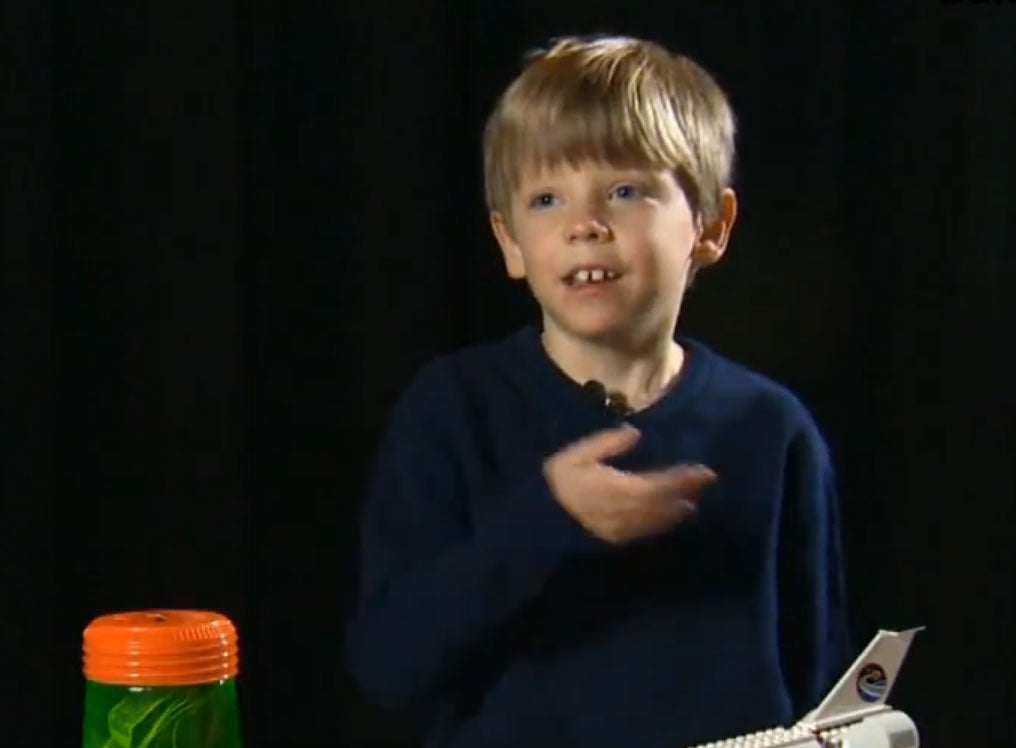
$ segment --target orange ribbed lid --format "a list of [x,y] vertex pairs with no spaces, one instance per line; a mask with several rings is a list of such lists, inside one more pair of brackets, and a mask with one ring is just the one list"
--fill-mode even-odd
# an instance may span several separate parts
[[86,628],[83,635],[83,667],[85,678],[94,682],[116,685],[159,686],[204,684],[235,677],[238,671],[238,646],[236,629],[228,618],[216,612],[197,610],[145,610],[108,614],[94,619]]

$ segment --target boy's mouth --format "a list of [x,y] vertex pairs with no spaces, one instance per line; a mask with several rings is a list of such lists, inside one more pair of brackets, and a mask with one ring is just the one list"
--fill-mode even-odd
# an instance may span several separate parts
[[574,270],[565,276],[563,280],[566,285],[578,287],[597,285],[614,281],[621,277],[621,273],[606,267],[600,266],[585,266]]

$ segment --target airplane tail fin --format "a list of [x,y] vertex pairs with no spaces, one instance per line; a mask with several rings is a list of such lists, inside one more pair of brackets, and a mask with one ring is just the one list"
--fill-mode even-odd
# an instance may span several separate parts
[[915,634],[925,627],[918,627],[898,632],[894,631],[880,630],[852,665],[818,706],[802,718],[798,724],[819,731],[875,713],[888,710],[887,700]]

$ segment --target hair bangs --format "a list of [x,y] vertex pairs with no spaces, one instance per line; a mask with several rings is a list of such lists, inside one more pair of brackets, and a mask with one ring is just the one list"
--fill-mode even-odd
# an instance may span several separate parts
[[667,135],[674,130],[664,120],[673,116],[663,95],[646,97],[631,90],[632,86],[608,85],[616,81],[572,80],[570,86],[555,81],[545,85],[533,85],[529,91],[520,91],[514,111],[506,111],[500,136],[493,156],[509,190],[517,188],[526,170],[549,170],[565,165],[576,167],[583,163],[594,162],[621,168],[648,168],[673,169],[687,167],[687,151]]
[[733,164],[735,123],[726,96],[709,74],[687,57],[673,56],[657,45],[624,38],[588,40],[567,38],[531,55],[523,73],[506,90],[488,121],[484,135],[485,184],[488,206],[493,210],[508,210],[511,196],[527,172],[595,162],[621,168],[667,169],[673,172],[694,205],[709,214],[715,210],[721,190],[729,181]]

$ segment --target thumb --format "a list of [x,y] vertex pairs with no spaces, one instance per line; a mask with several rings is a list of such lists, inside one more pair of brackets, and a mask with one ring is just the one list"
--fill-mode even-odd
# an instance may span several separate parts
[[640,438],[640,432],[632,426],[626,424],[617,428],[607,429],[596,432],[575,442],[569,450],[574,461],[578,463],[591,463],[603,461],[611,457],[619,455],[633,448]]

